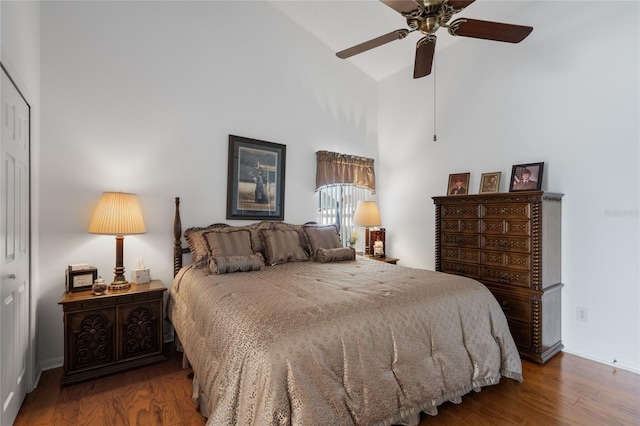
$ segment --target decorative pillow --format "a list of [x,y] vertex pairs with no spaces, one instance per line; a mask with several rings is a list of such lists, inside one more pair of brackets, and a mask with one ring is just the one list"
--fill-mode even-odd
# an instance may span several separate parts
[[203,267],[207,265],[207,261],[209,254],[209,249],[203,233],[216,229],[229,227],[229,225],[217,223],[218,224],[213,224],[207,227],[193,227],[188,229],[184,232],[184,236],[189,246],[190,251],[192,255],[192,263],[197,267]]
[[263,256],[260,254],[251,254],[253,255],[241,256],[225,256],[209,257],[209,269],[211,274],[222,274],[238,272],[260,271],[265,265]]
[[308,256],[301,246],[298,232],[291,230],[281,230],[271,229],[269,230],[261,230],[259,231],[265,250],[267,264],[272,265],[283,263],[308,260]]
[[266,221],[257,222],[249,225],[247,227],[251,232],[251,238],[252,246],[254,253],[260,253],[264,255],[265,253],[264,247],[259,232],[262,229],[271,229],[272,222]]
[[336,225],[304,225],[303,229],[308,239],[312,256],[316,258],[319,248],[327,249],[340,248],[342,247]]
[[315,260],[322,263],[343,261],[354,260],[356,255],[355,249],[348,247],[342,247],[338,248],[332,248],[328,249],[322,248],[318,249],[317,254],[316,252]]
[[311,251],[307,237],[303,229],[303,225],[296,225],[290,224],[283,222],[271,222],[271,229],[280,230],[292,230],[298,233],[301,247],[307,254],[311,254]]
[[207,243],[209,255],[213,257],[226,256],[247,256],[253,254],[250,235],[250,230],[243,228],[234,228],[230,227],[211,230],[203,233]]

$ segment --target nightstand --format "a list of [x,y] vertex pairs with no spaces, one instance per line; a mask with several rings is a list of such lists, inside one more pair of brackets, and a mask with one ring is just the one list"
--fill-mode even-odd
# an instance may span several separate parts
[[396,265],[399,260],[398,258],[384,257],[379,257],[369,256],[370,259],[384,262]]
[[102,295],[94,295],[91,290],[64,294],[58,303],[63,306],[64,330],[64,365],[61,385],[69,385],[167,360],[163,352],[163,293],[168,290],[161,280],[154,280],[145,284],[131,284],[131,288],[126,290],[110,291]]

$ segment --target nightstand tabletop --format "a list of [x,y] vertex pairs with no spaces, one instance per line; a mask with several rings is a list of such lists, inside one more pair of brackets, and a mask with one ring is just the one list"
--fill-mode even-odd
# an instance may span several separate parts
[[58,303],[62,305],[80,300],[93,299],[101,299],[125,296],[129,296],[143,293],[156,292],[163,292],[167,290],[167,288],[161,280],[153,280],[148,283],[140,284],[131,283],[131,287],[127,289],[112,291],[108,289],[107,292],[101,295],[97,295],[93,294],[92,290],[87,290],[78,292],[64,293]]

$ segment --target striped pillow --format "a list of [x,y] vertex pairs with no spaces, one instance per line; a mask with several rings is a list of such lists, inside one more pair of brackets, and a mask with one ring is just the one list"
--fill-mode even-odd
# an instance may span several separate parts
[[295,230],[279,230],[271,229],[269,230],[260,230],[259,232],[264,245],[267,264],[272,265],[289,262],[304,261],[308,260],[307,255],[301,246],[300,239],[300,235]]
[[311,255],[315,258],[319,249],[325,249],[342,248],[342,246],[336,225],[304,225],[303,228],[308,238],[311,249]]
[[228,228],[228,225],[224,224],[213,224],[205,228],[203,227],[193,227],[188,229],[184,232],[184,236],[189,246],[192,257],[192,263],[197,267],[202,267],[206,266],[209,256],[209,250],[207,242],[203,235],[206,232],[216,229],[216,230]]
[[254,254],[252,250],[250,235],[250,231],[245,229],[225,229],[223,232],[212,230],[203,234],[208,245],[209,253],[211,257],[226,256],[245,256]]
[[316,261],[322,263],[355,260],[356,255],[355,253],[355,249],[348,247],[342,247],[340,248],[333,248],[329,249],[321,248],[317,251],[315,258]]
[[209,269],[211,274],[223,274],[237,272],[241,272],[260,271],[264,266],[264,260],[261,254],[252,254],[254,255],[242,256],[224,256],[210,257],[209,262]]

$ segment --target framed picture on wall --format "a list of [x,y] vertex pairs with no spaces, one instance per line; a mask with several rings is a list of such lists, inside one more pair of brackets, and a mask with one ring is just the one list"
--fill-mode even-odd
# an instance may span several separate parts
[[463,195],[468,194],[468,188],[470,176],[470,173],[462,173],[450,174],[449,177],[447,192],[448,195]]
[[286,145],[231,135],[229,135],[227,198],[227,219],[270,220],[284,220],[285,169],[286,161]]
[[501,172],[490,172],[488,173],[482,173],[479,192],[481,194],[499,193],[499,187],[501,175]]
[[544,162],[539,162],[537,163],[533,163],[514,165],[512,167],[512,172],[509,192],[541,190],[544,164]]

